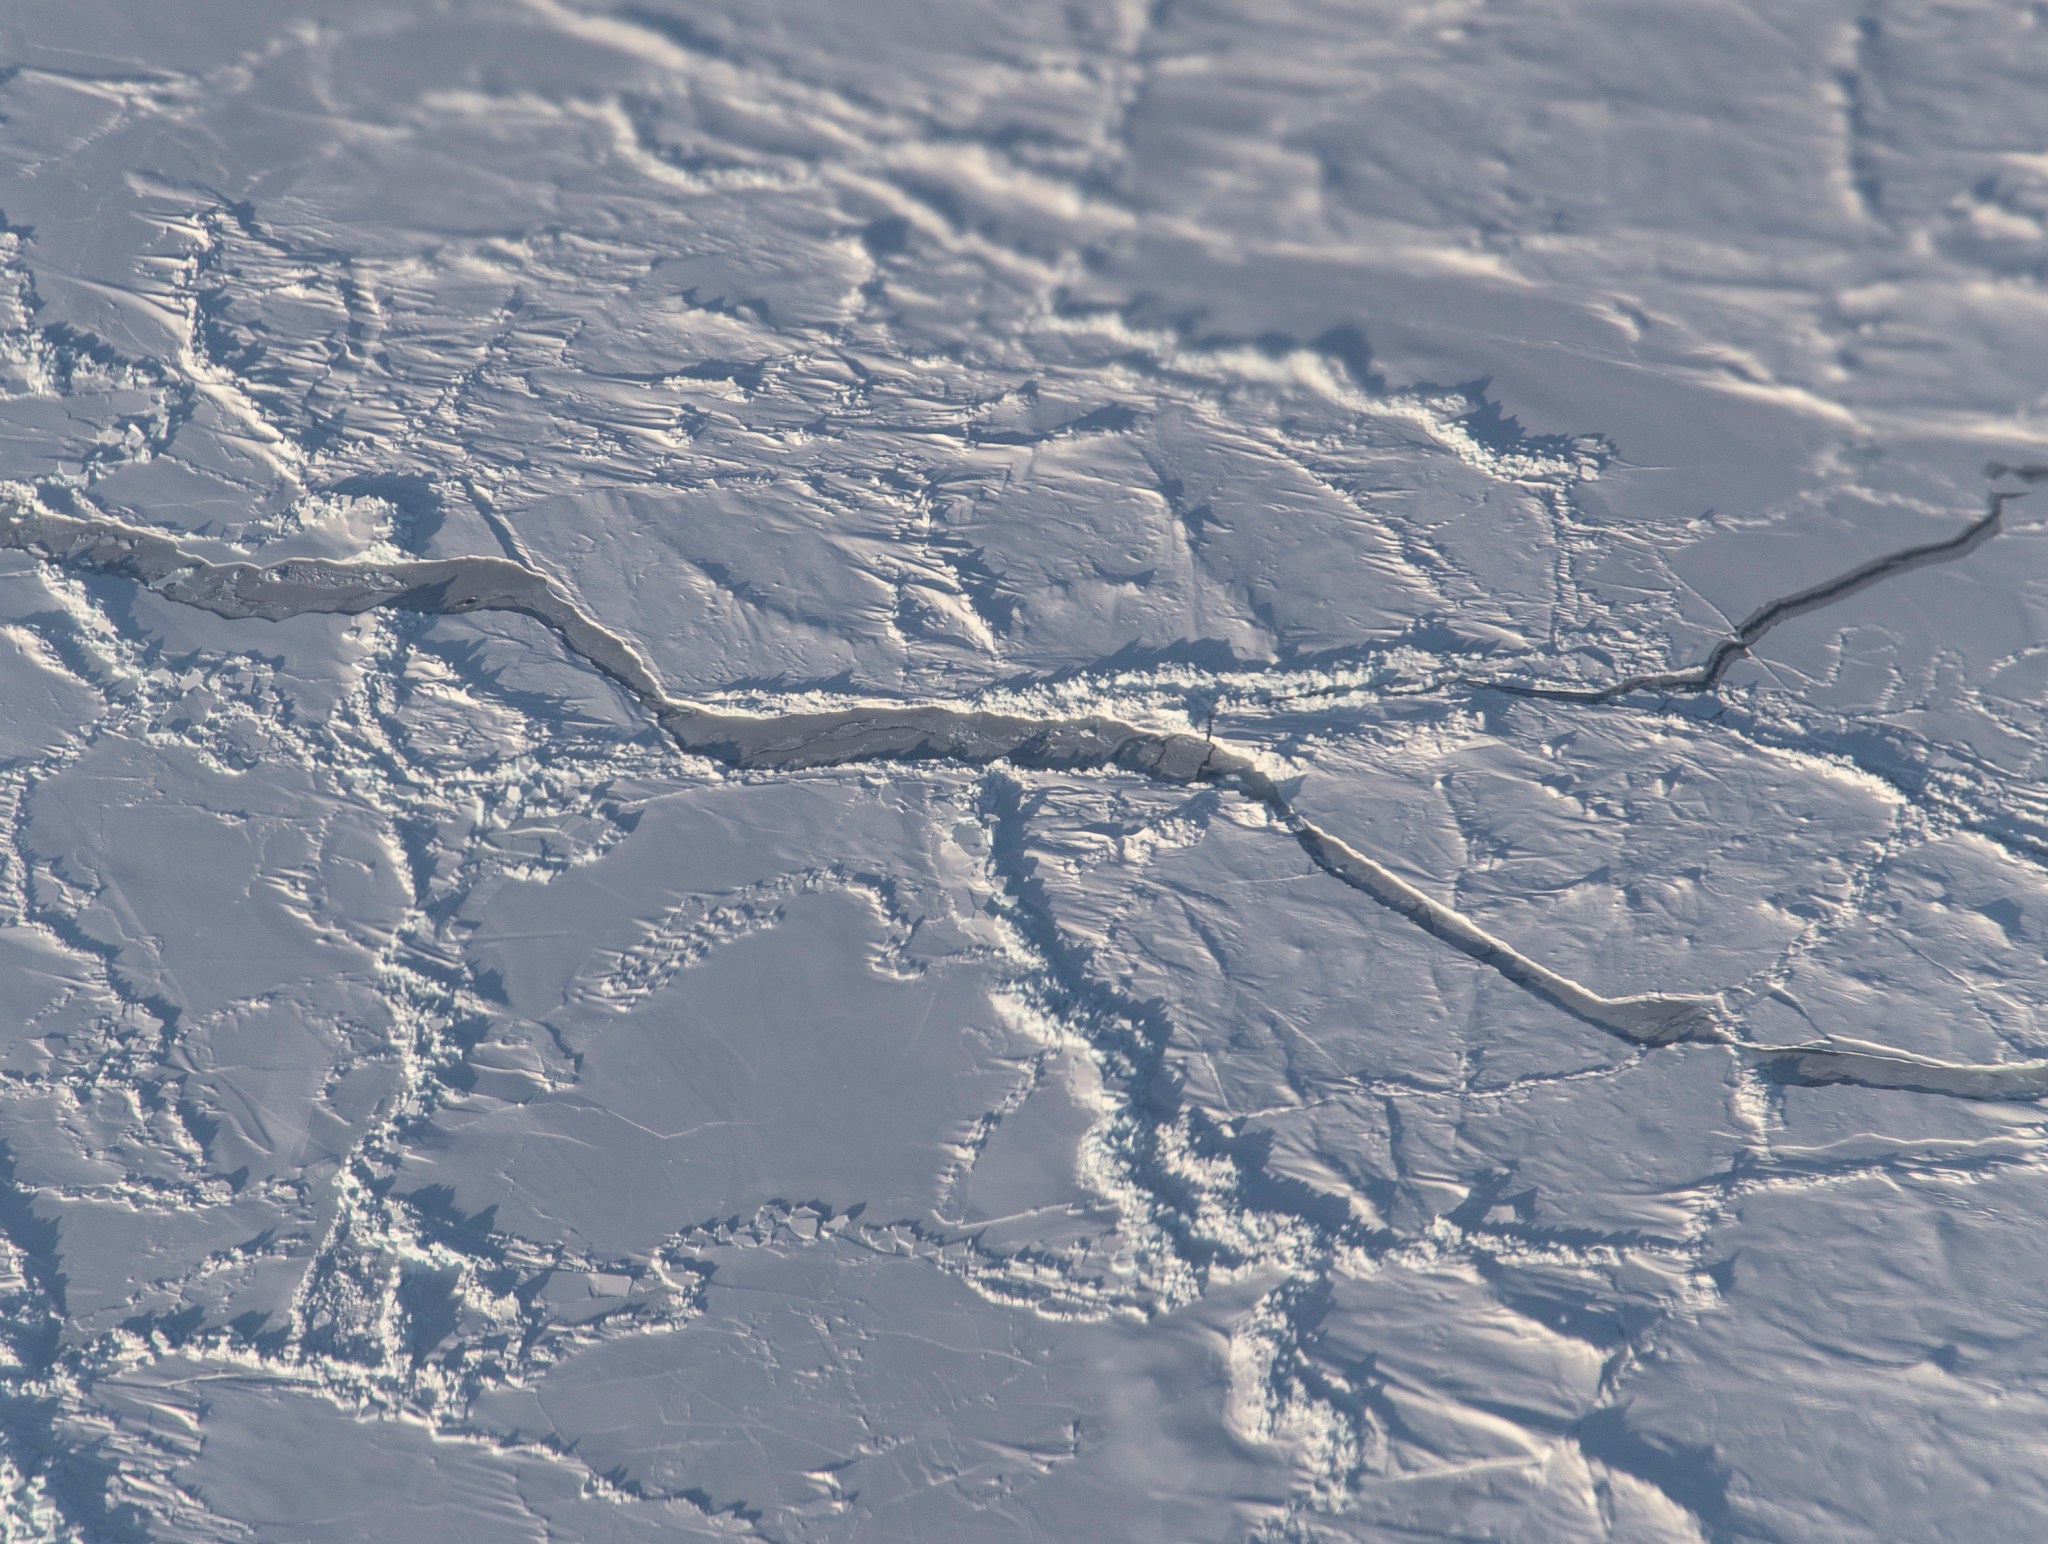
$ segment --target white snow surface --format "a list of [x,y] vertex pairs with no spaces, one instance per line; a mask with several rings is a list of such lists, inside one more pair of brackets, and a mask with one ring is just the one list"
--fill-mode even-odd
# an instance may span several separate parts
[[2048,90],[2048,6],[1924,0],[1258,0],[332,0],[11,0],[0,42],[0,1541],[1286,1541],[1983,1541],[2048,1533]]

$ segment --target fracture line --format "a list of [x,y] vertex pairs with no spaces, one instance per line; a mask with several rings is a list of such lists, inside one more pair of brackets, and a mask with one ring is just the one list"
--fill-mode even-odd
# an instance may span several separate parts
[[[1688,1040],[1727,1044],[1803,1082],[1839,1081],[1982,1098],[2048,1095],[2048,1060],[1984,1065],[1947,1063],[1846,1039],[1794,1046],[1758,1046],[1731,1035],[1721,995],[1645,994],[1609,998],[1541,964],[1297,812],[1273,777],[1248,756],[1201,735],[1153,729],[1098,715],[1040,719],[961,706],[884,704],[769,716],[706,709],[670,695],[640,652],[562,597],[545,576],[508,559],[487,557],[378,561],[290,559],[271,564],[215,563],[188,553],[159,532],[105,520],[89,520],[18,505],[0,513],[0,545],[79,571],[124,577],[163,597],[226,618],[278,621],[306,614],[356,615],[387,608],[441,616],[504,611],[541,621],[574,654],[634,697],[680,748],[739,769],[821,769],[865,763],[1003,763],[1038,770],[1122,769],[1171,785],[1212,784],[1231,788],[1266,808],[1319,868],[1538,997],[1632,1042],[1656,1045]],[[1993,494],[1991,512],[1960,537],[1899,553],[1763,608],[1727,648],[1737,648],[1785,618],[1907,569],[1954,555],[1995,533],[2007,494]],[[1640,688],[1625,684],[1589,701]]]

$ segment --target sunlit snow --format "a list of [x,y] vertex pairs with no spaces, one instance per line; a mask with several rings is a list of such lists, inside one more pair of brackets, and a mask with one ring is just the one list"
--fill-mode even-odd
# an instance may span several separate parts
[[1149,1541],[1987,1541],[2048,1531],[2048,248],[2048,8],[1887,0],[1009,5],[799,0],[15,0],[0,20],[0,1540]]

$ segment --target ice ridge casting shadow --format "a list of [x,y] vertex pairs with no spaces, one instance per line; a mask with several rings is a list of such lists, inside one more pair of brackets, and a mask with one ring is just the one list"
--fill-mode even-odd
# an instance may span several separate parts
[[[882,705],[771,715],[714,711],[672,697],[634,646],[585,615],[541,574],[502,557],[375,560],[288,559],[273,564],[215,563],[189,553],[158,532],[106,520],[91,520],[18,505],[0,512],[0,545],[79,571],[124,577],[169,600],[231,619],[281,620],[307,614],[357,615],[385,608],[446,616],[495,611],[525,615],[552,629],[570,651],[634,697],[678,747],[739,769],[819,769],[867,763],[947,762],[1053,770],[1121,769],[1169,784],[1212,784],[1231,788],[1264,807],[1323,872],[1356,889],[1523,989],[1594,1025],[1638,1044],[1660,1045],[1686,1040],[1720,1042],[1764,1059],[1782,1074],[1811,1082],[1839,1081],[1973,1097],[2035,1097],[2048,1093],[2048,1061],[1979,1066],[1932,1061],[1851,1040],[1778,1047],[1755,1046],[1730,1034],[1721,996],[1650,993],[1610,998],[1542,965],[1298,813],[1274,778],[1247,756],[1203,736],[1145,727],[1098,715],[1043,719],[949,705]],[[1990,513],[1955,541],[1912,549],[1765,608],[1766,626],[1879,579],[1940,558],[1995,531],[2007,494],[1997,494]]]

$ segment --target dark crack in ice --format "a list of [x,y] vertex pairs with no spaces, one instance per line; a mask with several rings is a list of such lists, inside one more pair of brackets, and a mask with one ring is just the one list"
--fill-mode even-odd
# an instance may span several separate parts
[[[1886,580],[1928,566],[1956,561],[1969,555],[2002,531],[2006,503],[2026,495],[2026,490],[1993,490],[1988,494],[1986,512],[1953,536],[1915,545],[1875,558],[1819,583],[1769,601],[1753,611],[1697,665],[1682,670],[1634,674],[1602,688],[1466,676],[1458,684],[1534,699],[1585,704],[1602,704],[1641,694],[1704,694],[1717,688],[1733,665],[1750,654],[1761,640],[1783,623],[1839,603]],[[2005,466],[1995,463],[1986,469],[1989,477],[2014,476],[2031,485],[2048,478],[2048,465]]]

